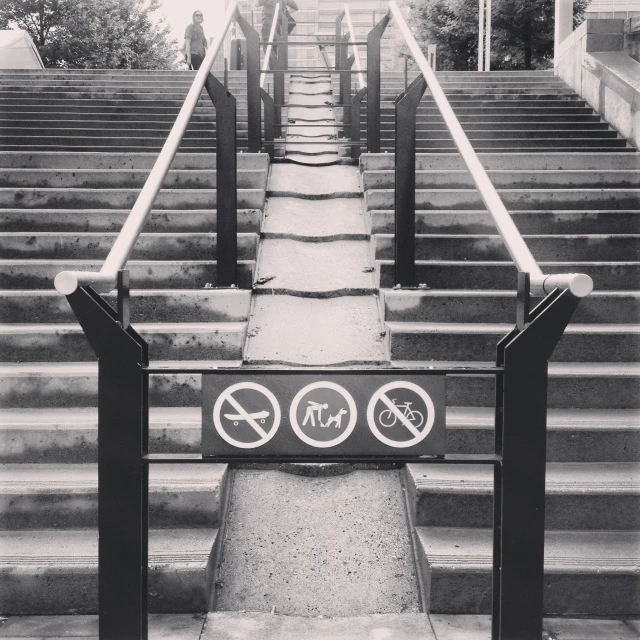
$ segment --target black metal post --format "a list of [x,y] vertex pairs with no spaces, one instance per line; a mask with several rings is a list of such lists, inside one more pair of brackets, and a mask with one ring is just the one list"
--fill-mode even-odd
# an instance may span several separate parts
[[276,55],[271,57],[274,59],[274,71],[273,75],[274,89],[273,102],[274,100],[274,135],[278,138],[282,136],[282,106],[285,102],[285,82],[284,71],[286,68],[286,53],[287,43],[284,39],[283,34],[274,34],[274,41],[278,41],[278,45],[273,45]]
[[288,40],[289,32],[288,27],[289,25],[287,16],[285,12],[285,4],[282,2],[280,12],[280,26],[282,45],[279,45],[278,54],[280,56],[282,52],[282,64],[281,68],[285,71],[288,70]]
[[274,100],[267,92],[260,88],[260,93],[264,107],[264,143],[271,160],[274,156]]
[[148,378],[142,374],[142,368],[148,364],[147,344],[131,327],[123,328],[118,320],[118,314],[90,288],[80,288],[66,297],[98,359],[98,488],[99,640],[147,640],[148,560],[148,468],[141,460],[148,452],[148,413],[146,409]]
[[338,15],[335,20],[335,36],[334,40],[335,54],[335,70],[338,71],[342,68],[342,62],[341,57],[342,53],[341,49],[342,33],[342,20],[345,14],[343,9]]
[[411,84],[395,101],[395,284],[407,287],[416,287],[415,276],[415,166],[416,138],[416,111],[428,84],[420,74]]
[[261,115],[260,74],[260,37],[258,33],[238,11],[236,15],[236,19],[246,39],[246,56],[245,63],[247,74],[247,98],[248,120],[248,151],[252,153],[260,152],[262,145]]
[[346,92],[345,86],[347,81],[351,83],[351,73],[346,73],[351,67],[354,61],[349,62],[348,49],[349,34],[345,34],[341,39],[340,43],[337,46],[340,52],[340,63],[339,86],[339,104],[344,105]]
[[380,109],[381,87],[381,39],[390,20],[390,16],[388,12],[369,33],[367,37],[367,85],[368,89],[367,96],[367,150],[372,153],[380,153]]
[[539,640],[542,635],[544,568],[544,528],[548,362],[580,300],[568,290],[561,292],[557,290],[547,296],[529,315],[529,323],[521,330],[516,327],[499,345],[498,361],[504,360],[504,392],[501,404],[501,424],[496,425],[500,433],[496,442],[502,449],[502,470],[496,472],[496,495],[494,499],[494,517],[501,525],[494,543],[494,581],[492,640]]
[[351,157],[355,159],[359,158],[361,154],[360,139],[361,141],[361,113],[362,101],[367,92],[367,88],[366,86],[357,91],[352,100],[351,105]]
[[217,211],[217,250],[216,255],[217,287],[237,286],[237,160],[236,129],[236,100],[210,72],[204,85],[216,109],[216,167]]
[[[342,112],[343,110],[342,118],[345,135],[350,130],[351,120],[351,107],[352,95],[351,91],[352,85],[352,75],[346,72],[341,74],[340,83],[340,99],[343,106]],[[355,60],[355,56],[352,55],[345,59],[344,71],[349,71],[351,68]]]

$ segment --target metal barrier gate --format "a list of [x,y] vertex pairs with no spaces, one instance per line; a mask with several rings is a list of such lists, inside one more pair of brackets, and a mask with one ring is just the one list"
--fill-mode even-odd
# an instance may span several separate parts
[[[266,369],[254,368],[156,368],[149,366],[147,344],[129,324],[128,271],[119,271],[117,313],[91,287],[80,287],[66,296],[99,361],[98,431],[99,517],[99,631],[101,640],[147,639],[148,550],[148,465],[168,463],[299,462],[354,462],[487,464],[494,468],[493,601],[492,640],[539,640],[542,630],[547,389],[548,360],[580,300],[569,291],[556,289],[529,312],[529,275],[519,273],[516,326],[497,345],[496,366],[451,368]],[[203,376],[203,454],[148,454],[149,379],[152,374],[195,373]],[[445,378],[451,376],[489,376],[495,379],[495,450],[491,455],[449,455],[444,448]],[[345,389],[345,438],[329,445],[309,442],[299,408],[303,399],[314,398],[314,389]],[[254,428],[254,439],[239,445],[238,436],[229,432],[231,423],[243,420]],[[378,428],[404,425],[410,435],[399,438]],[[254,391],[257,405],[237,397],[242,389]],[[405,404],[395,404],[388,394],[396,388]],[[238,412],[223,419],[225,402]]]

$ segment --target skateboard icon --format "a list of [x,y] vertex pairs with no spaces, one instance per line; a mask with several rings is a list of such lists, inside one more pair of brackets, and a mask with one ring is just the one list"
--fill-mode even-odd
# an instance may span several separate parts
[[[263,425],[266,419],[269,415],[268,411],[264,410],[264,411],[255,412],[247,415],[254,420],[259,420]],[[224,417],[233,421],[234,426],[238,425],[240,421],[244,421],[247,419],[245,417],[239,414],[226,414],[225,412]]]

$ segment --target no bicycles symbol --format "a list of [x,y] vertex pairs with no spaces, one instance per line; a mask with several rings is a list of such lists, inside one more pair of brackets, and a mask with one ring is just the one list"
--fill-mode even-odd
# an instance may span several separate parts
[[367,421],[373,435],[383,443],[395,448],[404,448],[413,446],[425,439],[432,429],[435,418],[435,411],[434,404],[429,394],[421,387],[411,382],[405,381],[386,383],[374,393],[369,403],[367,411]]

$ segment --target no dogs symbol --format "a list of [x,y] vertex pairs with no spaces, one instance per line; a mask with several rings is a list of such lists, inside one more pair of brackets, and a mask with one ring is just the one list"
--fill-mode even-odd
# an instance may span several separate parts
[[341,386],[335,383],[326,381],[309,384],[297,393],[292,402],[290,409],[290,423],[297,436],[308,445],[318,448],[327,448],[335,446],[345,441],[353,431],[357,418],[357,409],[352,396]]
[[217,399],[213,408],[213,422],[217,432],[225,441],[233,446],[244,449],[255,448],[261,446],[273,438],[277,431],[281,420],[281,412],[279,404],[275,396],[265,387],[259,384],[250,382],[243,382],[233,385],[224,390]]

